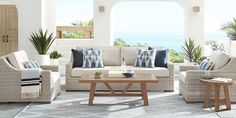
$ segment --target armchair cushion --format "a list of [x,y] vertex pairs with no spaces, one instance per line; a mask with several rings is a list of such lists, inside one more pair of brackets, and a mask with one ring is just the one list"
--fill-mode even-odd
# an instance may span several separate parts
[[25,68],[23,64],[24,62],[29,61],[29,59],[25,51],[21,50],[21,51],[14,52],[8,55],[7,58],[11,65],[16,68],[19,69],[24,69]]
[[223,67],[229,62],[230,58],[228,54],[221,52],[222,53],[214,54],[211,56],[210,57],[210,62],[211,60],[214,64],[214,68],[212,69],[216,70],[221,69]]

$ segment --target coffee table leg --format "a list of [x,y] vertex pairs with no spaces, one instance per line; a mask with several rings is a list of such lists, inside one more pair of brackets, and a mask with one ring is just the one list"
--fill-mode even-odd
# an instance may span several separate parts
[[142,82],[141,85],[142,96],[144,101],[144,106],[148,106],[149,105],[147,93],[146,83]]
[[89,104],[87,105],[92,106],[93,104],[94,96],[96,89],[96,83],[91,83],[90,92],[89,100]]
[[227,110],[231,110],[231,104],[229,94],[228,85],[224,85],[224,90],[225,98],[226,108]]
[[215,111],[218,112],[219,112],[220,102],[220,85],[215,85]]
[[204,107],[205,108],[209,107],[209,103],[211,92],[211,85],[207,85],[207,88],[205,94]]

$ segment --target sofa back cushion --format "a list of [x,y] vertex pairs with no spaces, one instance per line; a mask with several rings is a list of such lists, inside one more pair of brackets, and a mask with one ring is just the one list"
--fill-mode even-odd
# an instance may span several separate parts
[[120,47],[107,46],[107,47],[105,46],[103,47],[101,47],[101,48],[103,52],[103,61],[104,65],[109,66],[120,66],[121,64],[121,62],[120,57],[121,59]]
[[121,56],[120,61],[122,62],[123,57],[126,63],[126,65],[132,65],[132,67],[135,63],[135,62],[137,55],[137,50],[138,48],[143,49],[145,49],[146,51],[147,47],[121,47]]
[[121,56],[120,47],[110,46],[78,46],[77,49],[87,48],[90,49],[88,48],[101,49],[102,51],[102,57],[104,66],[120,66],[121,64],[121,58],[120,60]]
[[217,70],[222,68],[223,67],[229,62],[230,58],[230,56],[228,54],[222,52],[214,54],[209,57],[210,61],[214,63],[214,66],[213,70]]
[[83,53],[83,68],[103,68],[104,66],[102,60],[102,50],[100,49],[96,49],[90,48],[92,49],[82,49]]
[[83,65],[83,52],[80,48],[80,50],[76,49],[71,49],[72,53],[73,63],[73,68],[76,67],[82,67]]
[[156,52],[155,48],[154,50],[148,50],[138,49],[137,52],[137,56],[134,66],[137,67],[143,67],[154,68],[155,66],[155,62]]
[[11,65],[16,68],[19,69],[24,69],[25,68],[23,63],[29,61],[29,59],[25,51],[21,50],[21,51],[14,52],[8,55],[7,58]]

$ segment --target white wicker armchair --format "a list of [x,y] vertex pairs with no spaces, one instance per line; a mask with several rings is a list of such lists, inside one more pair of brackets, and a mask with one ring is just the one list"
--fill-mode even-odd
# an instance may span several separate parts
[[[204,92],[206,89],[205,85],[203,85],[200,83],[200,79],[205,76],[205,72],[207,72],[203,70],[199,70],[199,66],[184,66],[180,67],[180,74],[179,89],[179,93],[182,95],[186,102],[190,102],[188,103],[195,102],[203,102],[204,100]],[[232,57],[231,57],[229,61],[223,68],[216,70],[209,71],[211,77],[224,77],[233,79],[233,85],[229,86],[230,96],[232,102],[236,102],[236,92],[235,94],[236,88],[236,84],[235,86],[236,80],[236,58]],[[221,97],[223,97],[223,89],[221,92]]]
[[21,98],[21,71],[23,70],[14,67],[10,64],[6,56],[0,58],[0,102],[49,102],[49,103],[60,93],[61,87],[60,80],[60,76],[58,72],[58,66],[44,66],[40,67],[45,70],[42,71],[42,81],[41,88],[42,88],[41,92],[40,97],[36,98]]

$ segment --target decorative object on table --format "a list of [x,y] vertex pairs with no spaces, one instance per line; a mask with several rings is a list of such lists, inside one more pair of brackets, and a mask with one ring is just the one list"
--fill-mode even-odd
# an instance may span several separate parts
[[188,41],[185,41],[185,45],[183,46],[182,47],[183,53],[186,60],[191,64],[198,64],[203,60],[207,57],[204,57],[203,54],[203,48],[199,45],[197,46],[194,41],[194,39],[193,41],[190,37]]
[[125,70],[126,68],[126,63],[124,58],[123,56],[121,66],[122,70]]
[[220,111],[220,101],[221,103],[220,94],[220,89],[222,85],[224,89],[224,91],[225,99],[223,99],[225,104],[226,104],[226,108],[227,110],[231,110],[231,103],[230,99],[229,94],[228,86],[232,84],[232,79],[226,78],[214,78],[209,80],[203,79],[201,79],[200,82],[207,85],[207,88],[205,92],[207,93],[205,93],[204,106],[205,108],[209,107],[210,100],[211,96],[211,91],[212,87],[214,87],[215,95],[214,101],[215,103],[215,111],[218,112]]
[[51,60],[51,65],[58,65],[59,64],[59,60],[58,59],[64,56],[56,51],[54,51],[50,53],[50,60],[51,58],[50,62]]
[[124,77],[125,76],[126,78],[130,78],[134,76],[135,72],[132,70],[128,70],[122,73]]
[[153,68],[155,67],[154,63],[155,64],[156,51],[155,49],[153,50],[146,50],[139,48],[137,50],[137,58],[136,58],[134,66],[137,67],[142,67]]
[[36,32],[32,33],[29,39],[32,44],[35,48],[39,55],[36,55],[35,60],[41,65],[49,65],[50,63],[50,56],[47,54],[49,49],[54,41],[55,41],[55,37],[54,37],[53,33],[50,33],[48,36],[48,31],[45,31],[45,32],[41,29],[38,31],[40,32]]
[[108,77],[117,78],[119,78],[124,77],[122,73],[125,71],[122,70],[110,70],[108,73]]
[[236,18],[233,18],[233,21],[227,23],[222,25],[221,30],[222,30],[227,33],[228,36],[230,40],[230,49],[231,55],[236,56],[236,47],[235,49],[236,43]]
[[102,50],[98,49],[94,49],[93,48],[89,49],[82,49],[83,53],[83,68],[102,68],[104,67],[102,59]]
[[103,74],[102,71],[96,71],[95,74],[95,78],[101,78]]
[[[167,67],[168,58],[168,54],[169,50],[167,49],[162,50],[158,50],[156,49],[155,63],[155,67]],[[153,50],[156,48],[148,47],[148,50]]]

